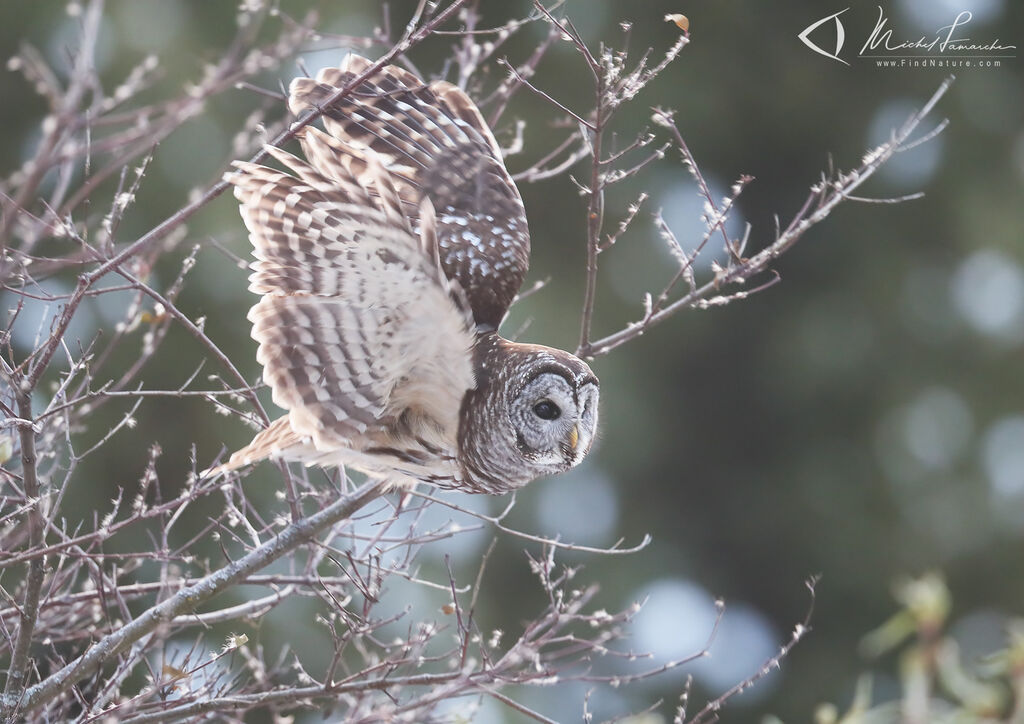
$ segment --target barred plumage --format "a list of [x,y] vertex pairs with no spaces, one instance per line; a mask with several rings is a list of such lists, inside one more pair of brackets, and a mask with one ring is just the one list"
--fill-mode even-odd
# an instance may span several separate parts
[[[306,134],[303,147],[311,163],[327,176],[337,177],[339,144],[331,144],[330,137],[376,153],[391,173],[398,177],[406,199],[413,200],[425,193],[436,211],[441,261],[447,274],[468,292],[476,323],[496,330],[519,288],[528,268],[530,247],[526,216],[520,196],[503,163],[499,146],[475,105],[458,87],[442,81],[426,85],[411,73],[390,65],[377,76],[363,83],[355,92],[324,111],[324,125],[330,136],[314,131]],[[296,115],[320,105],[340,88],[345,87],[372,64],[367,59],[350,54],[341,68],[325,68],[315,78],[297,78],[290,86],[289,106]]]
[[[499,147],[475,105],[460,89],[443,81],[426,85],[409,72],[389,65],[323,112],[325,132],[308,126],[299,137],[307,162],[274,147],[266,149],[287,171],[237,161],[227,179],[233,184],[256,256],[249,288],[262,297],[249,313],[261,363],[275,403],[289,411],[214,473],[271,456],[322,465],[345,464],[399,484],[419,481],[477,492],[499,493],[577,464],[590,447],[597,421],[597,380],[586,364],[564,351],[503,341],[496,332],[527,271],[530,240],[521,198],[503,164]],[[288,106],[297,115],[319,105],[371,66],[367,59],[350,55],[342,66],[292,81]]]

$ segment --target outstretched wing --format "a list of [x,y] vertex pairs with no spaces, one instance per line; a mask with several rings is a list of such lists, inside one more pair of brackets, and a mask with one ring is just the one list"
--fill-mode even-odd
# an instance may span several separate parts
[[[390,172],[396,175],[398,192],[408,205],[427,197],[435,210],[440,260],[446,274],[465,290],[477,326],[496,330],[521,285],[529,264],[530,239],[522,200],[503,163],[500,149],[476,106],[462,90],[447,82],[424,83],[418,77],[395,66],[387,66],[323,112],[327,134],[308,128],[303,141],[308,160],[321,174],[334,179],[341,166],[332,149],[337,142],[375,151]],[[371,66],[370,60],[350,54],[339,68],[323,68],[315,78],[297,78],[291,82],[289,104],[295,114],[321,105],[339,89],[344,87]]]
[[432,420],[439,429],[456,430],[461,397],[473,384],[470,350],[474,340],[472,316],[461,289],[441,273],[429,201],[418,210],[420,233],[416,234],[390,175],[369,151],[358,153],[360,176],[345,172],[328,178],[297,158],[276,148],[266,149],[294,173],[288,173],[240,161],[226,178],[233,184],[257,257],[249,288],[263,297],[249,312],[266,383],[271,387],[275,403],[288,410],[289,425],[299,439],[308,437],[319,451],[347,446],[355,439],[397,426],[402,415],[414,414]]

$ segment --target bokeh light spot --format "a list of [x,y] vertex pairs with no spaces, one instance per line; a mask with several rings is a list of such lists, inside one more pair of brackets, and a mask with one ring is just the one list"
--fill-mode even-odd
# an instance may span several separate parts
[[550,535],[557,535],[565,540],[586,545],[598,545],[610,541],[615,534],[618,518],[619,504],[615,486],[605,474],[594,466],[585,464],[580,468],[551,480],[543,482],[538,500],[537,512],[543,530]]
[[[879,170],[878,176],[885,179],[895,188],[918,192],[937,172],[944,148],[943,137],[940,135],[908,151],[897,154]],[[894,99],[886,102],[877,109],[869,125],[868,138],[869,147],[876,147],[891,140],[893,132],[904,124],[910,116],[918,110],[920,103],[906,99]]]
[[931,469],[944,469],[949,467],[964,451],[971,438],[973,427],[972,414],[961,396],[946,388],[933,388],[923,392],[906,410],[904,431],[907,448],[919,462]]
[[1008,341],[1017,342],[1024,340],[1024,273],[1016,262],[1004,253],[993,249],[985,249],[972,254],[963,261],[953,276],[951,292],[954,303],[961,316],[978,332]]
[[[635,619],[634,633],[639,649],[651,653],[655,663],[661,664],[696,654],[704,648],[714,627],[717,614],[713,596],[700,586],[685,579],[670,578],[657,580],[640,593],[638,600],[647,599],[647,603]],[[690,673],[705,686],[713,690],[723,690],[738,683],[757,671],[766,659],[777,653],[781,640],[765,616],[752,607],[741,602],[727,602],[726,609],[708,656],[699,659],[681,668],[681,672]],[[771,676],[760,682],[753,692],[765,694],[771,689],[763,683],[773,681]],[[746,694],[735,703],[753,702]]]
[[985,433],[982,448],[983,465],[993,491],[998,497],[1024,497],[1024,415],[1015,415],[1001,419],[989,427]]

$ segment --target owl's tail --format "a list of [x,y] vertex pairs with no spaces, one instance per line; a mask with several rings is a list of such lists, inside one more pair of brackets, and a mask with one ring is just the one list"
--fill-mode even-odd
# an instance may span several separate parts
[[250,443],[241,449],[233,453],[226,462],[203,471],[198,475],[202,478],[213,477],[268,458],[274,458],[286,455],[288,451],[303,446],[304,442],[301,437],[292,429],[287,415],[274,421],[266,428],[258,433]]

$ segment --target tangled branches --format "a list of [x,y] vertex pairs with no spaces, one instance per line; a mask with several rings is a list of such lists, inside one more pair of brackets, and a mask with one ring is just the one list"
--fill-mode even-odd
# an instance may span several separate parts
[[[185,309],[200,250],[220,241],[190,238],[186,224],[226,189],[223,180],[203,186],[170,215],[132,237],[124,224],[144,190],[155,146],[222,97],[241,94],[258,100],[219,165],[241,154],[258,162],[264,141],[282,145],[317,114],[290,125],[267,73],[291,74],[287,63],[309,47],[384,48],[364,78],[389,62],[411,62],[407,54],[422,42],[451,43],[445,74],[478,97],[489,122],[499,128],[518,93],[533,93],[544,100],[564,137],[515,178],[526,184],[587,169],[573,180],[584,198],[585,286],[577,354],[595,358],[627,343],[683,309],[703,309],[743,298],[778,281],[770,266],[892,156],[913,144],[911,136],[947,86],[853,171],[823,174],[796,215],[753,253],[750,230],[737,240],[724,231],[728,213],[751,179],[741,178],[726,199],[715,200],[670,110],[655,109],[648,128],[624,145],[610,136],[616,114],[684,52],[686,34],[656,57],[586,42],[556,2],[496,27],[485,27],[471,2],[421,3],[397,34],[387,18],[367,37],[319,35],[316,15],[292,19],[271,3],[242,2],[234,38],[192,83],[153,101],[162,66],[156,57],[144,57],[110,92],[94,61],[104,5],[94,0],[69,6],[81,32],[64,78],[28,45],[10,61],[48,104],[32,157],[1,182],[0,282],[11,309],[0,347],[3,424],[0,513],[0,665],[7,671],[0,711],[4,720],[157,722],[212,716],[235,718],[257,709],[283,716],[302,708],[330,708],[346,721],[444,721],[486,697],[538,721],[553,721],[507,692],[576,682],[616,688],[660,675],[705,654],[711,644],[681,660],[653,664],[622,641],[638,605],[610,614],[598,605],[599,586],[573,584],[580,569],[558,563],[556,555],[636,553],[647,544],[598,550],[514,530],[498,515],[422,492],[386,497],[374,483],[357,484],[337,473],[282,470],[279,495],[266,500],[241,479],[211,480],[194,475],[169,481],[160,471],[160,430],[151,430],[147,459],[135,481],[81,515],[65,502],[82,494],[84,466],[101,455],[112,455],[119,436],[135,427],[142,406],[192,399],[254,426],[268,421],[256,387],[207,331],[207,319]],[[628,236],[643,215],[644,194],[617,221],[605,217],[605,194],[679,152],[706,202],[704,237],[687,246],[657,214],[652,221],[677,263],[663,289],[645,293],[640,319],[602,337],[594,337],[600,254]],[[468,579],[457,565],[421,566],[416,553],[476,532],[516,537],[534,548],[529,564],[545,600],[514,636],[480,625],[480,592],[495,574],[485,553]],[[316,620],[327,656],[319,670],[307,670],[301,656],[243,634],[278,609]],[[558,43],[571,44],[593,85],[593,107],[577,111],[542,89],[541,62]],[[146,375],[177,329],[201,349],[205,360],[172,385]],[[809,628],[805,620],[778,657],[689,718],[681,705],[676,721],[709,722],[728,698],[768,673]],[[548,29],[518,62],[500,55],[509,38],[532,26]],[[415,586],[436,606],[389,609],[388,590],[398,585]],[[719,237],[725,253],[707,280],[698,278],[695,259]],[[522,146],[522,122],[511,125],[509,154]],[[32,330],[29,309],[52,311]],[[115,421],[102,431],[93,422],[107,412]],[[489,86],[485,68],[504,70]]]

